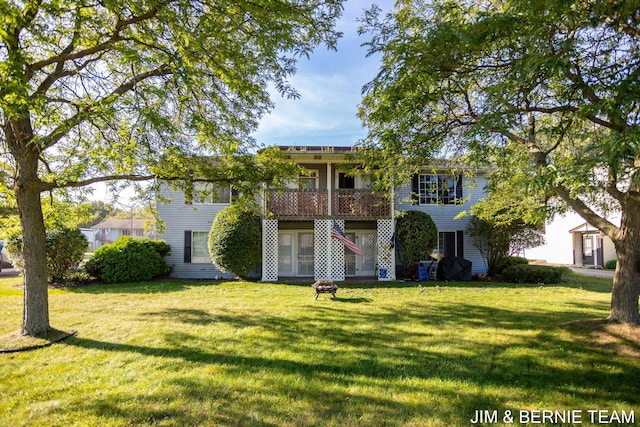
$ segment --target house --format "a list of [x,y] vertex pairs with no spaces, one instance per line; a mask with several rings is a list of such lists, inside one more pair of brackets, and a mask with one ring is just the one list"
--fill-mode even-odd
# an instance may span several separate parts
[[[373,192],[365,178],[351,176],[340,166],[353,151],[351,147],[293,147],[281,147],[293,161],[305,167],[308,173],[291,183],[286,190],[265,190],[261,198],[263,211],[263,250],[261,274],[262,281],[274,281],[284,278],[330,279],[340,281],[353,277],[383,280],[394,280],[396,276],[396,251],[393,242],[396,217],[400,211],[419,210],[431,215],[439,231],[438,246],[434,252],[435,257],[461,256],[473,262],[473,273],[486,273],[485,263],[465,231],[469,218],[453,219],[485,195],[485,179],[482,173],[466,177],[445,168],[429,167],[414,177],[411,184],[395,190],[392,196]],[[167,260],[173,267],[173,276],[184,278],[204,278],[229,277],[217,269],[210,261],[207,247],[208,233],[216,214],[231,203],[231,192],[229,188],[207,184],[211,197],[186,200],[183,193],[164,186],[160,196],[171,199],[171,203],[157,205],[158,212],[165,224],[165,232],[159,236],[172,246],[172,251]],[[331,234],[337,228],[361,249],[363,255],[357,255]]]
[[110,219],[102,222],[91,227],[91,229],[95,230],[94,245],[94,249],[113,242],[122,236],[141,237],[155,238],[155,231],[153,230],[145,233],[144,227],[147,220],[145,219],[131,219]]
[[[573,265],[581,267],[603,268],[607,261],[616,259],[616,253],[614,245],[610,238],[605,235],[599,230],[587,222],[576,213],[571,212],[555,217],[545,225],[545,244],[525,251],[525,257],[531,260],[540,260],[554,264]],[[619,222],[620,218],[617,216],[609,219],[615,223]]]

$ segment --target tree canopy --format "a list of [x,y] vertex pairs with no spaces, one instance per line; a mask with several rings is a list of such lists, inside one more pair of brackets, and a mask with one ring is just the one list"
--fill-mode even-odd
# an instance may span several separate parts
[[[22,226],[25,256],[25,305],[22,333],[36,335],[49,329],[43,221],[40,194],[60,188],[76,188],[102,181],[164,179],[176,183],[189,180],[246,181],[281,182],[282,175],[291,171],[287,161],[274,150],[266,150],[249,162],[247,154],[255,152],[257,145],[250,137],[260,118],[273,107],[268,90],[273,86],[285,97],[299,96],[286,79],[295,72],[296,60],[321,44],[334,48],[339,35],[333,27],[342,10],[342,0],[248,0],[226,1],[192,0],[109,0],[93,2],[82,0],[1,0],[0,5],[0,125],[0,143],[7,152],[14,171],[11,181]],[[203,156],[215,156],[220,160],[214,164]],[[257,186],[245,184],[247,190]]]
[[[638,121],[640,110],[640,12],[635,1],[573,0],[545,0],[460,2],[445,0],[403,0],[397,2],[394,12],[383,16],[378,8],[369,9],[364,19],[362,30],[371,34],[370,53],[383,53],[382,67],[376,76],[366,87],[359,115],[370,130],[364,147],[381,154],[387,164],[394,159],[408,156],[416,162],[425,157],[440,156],[470,156],[475,161],[488,161],[496,151],[514,145],[527,154],[527,162],[523,165],[528,189],[545,195],[546,201],[554,198],[574,210],[612,239],[616,247],[619,261],[614,282],[610,319],[627,323],[638,323],[640,221],[636,213],[640,206],[640,129]],[[610,221],[612,211],[621,212],[621,223]]]

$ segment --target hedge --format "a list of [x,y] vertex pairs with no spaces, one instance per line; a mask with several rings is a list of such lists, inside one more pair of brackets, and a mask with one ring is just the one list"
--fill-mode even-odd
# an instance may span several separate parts
[[556,284],[561,282],[564,274],[566,274],[569,270],[564,267],[555,267],[532,265],[517,264],[504,269],[501,274],[503,280],[514,283],[531,283],[535,284],[539,283],[548,284]]
[[142,238],[133,238],[129,236],[122,236],[112,243],[101,247],[96,250],[92,259],[88,261],[85,267],[86,271],[93,276],[98,278],[106,283],[120,283],[144,281],[167,274],[171,271],[164,258],[170,251],[170,247],[165,241]]

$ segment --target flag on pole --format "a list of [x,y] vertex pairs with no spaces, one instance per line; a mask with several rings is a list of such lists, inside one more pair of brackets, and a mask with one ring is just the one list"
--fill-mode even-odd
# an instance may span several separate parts
[[331,237],[336,239],[340,241],[349,249],[358,255],[363,256],[362,250],[353,242],[346,236],[344,232],[339,225],[334,219],[333,222],[333,226],[331,234]]

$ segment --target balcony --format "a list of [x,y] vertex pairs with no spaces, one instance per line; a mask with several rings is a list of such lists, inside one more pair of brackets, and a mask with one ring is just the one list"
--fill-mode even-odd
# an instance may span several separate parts
[[[343,219],[368,219],[389,218],[391,214],[391,207],[389,199],[380,193],[373,193],[369,190],[363,189],[334,189],[330,193],[326,190],[300,190],[270,191],[265,209],[277,219],[288,219],[307,220],[333,217]],[[329,207],[329,197],[331,197],[331,214]]]

